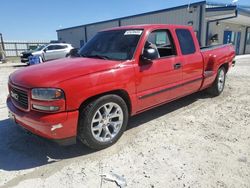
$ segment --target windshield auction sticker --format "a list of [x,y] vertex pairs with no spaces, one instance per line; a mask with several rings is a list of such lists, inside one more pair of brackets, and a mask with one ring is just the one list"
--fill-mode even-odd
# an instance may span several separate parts
[[141,35],[142,34],[142,30],[128,30],[123,34],[126,35]]

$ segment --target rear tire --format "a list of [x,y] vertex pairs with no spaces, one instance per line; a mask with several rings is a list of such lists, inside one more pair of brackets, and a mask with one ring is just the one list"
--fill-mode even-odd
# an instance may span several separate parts
[[128,109],[126,104],[124,100],[119,96],[110,94],[111,95],[106,95],[99,98],[89,103],[81,110],[80,110],[78,126],[78,137],[80,141],[81,141],[90,148],[98,150],[106,148],[112,145],[121,137],[123,133],[126,128],[128,121]]
[[223,92],[225,84],[226,76],[226,71],[224,67],[220,67],[217,73],[216,79],[215,80],[211,87],[207,90],[209,94],[211,94],[213,96],[218,96]]

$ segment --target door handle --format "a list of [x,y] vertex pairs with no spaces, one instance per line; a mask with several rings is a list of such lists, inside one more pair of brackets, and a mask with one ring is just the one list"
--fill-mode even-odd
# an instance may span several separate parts
[[174,65],[174,69],[178,69],[181,68],[182,64],[181,63],[177,63],[175,64]]

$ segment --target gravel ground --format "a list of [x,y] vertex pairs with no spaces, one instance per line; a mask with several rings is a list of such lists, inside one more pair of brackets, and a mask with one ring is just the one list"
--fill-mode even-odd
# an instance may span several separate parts
[[93,188],[102,187],[120,187],[235,187],[243,188],[250,187],[250,85],[250,58],[243,57],[238,60],[236,66],[228,73],[225,90],[221,96],[213,98],[206,94],[200,92],[163,106],[154,109],[134,117],[130,121],[128,129],[119,141],[113,146],[101,151],[93,151],[79,144],[68,147],[61,147],[48,141],[26,133],[16,125],[12,124],[8,119],[5,101],[7,94],[7,82],[9,74],[20,67],[0,66],[0,187],[89,187]]

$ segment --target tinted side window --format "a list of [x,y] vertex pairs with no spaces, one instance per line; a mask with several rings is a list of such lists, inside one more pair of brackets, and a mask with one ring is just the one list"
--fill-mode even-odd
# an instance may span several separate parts
[[54,45],[51,45],[47,47],[47,50],[54,50]]
[[65,45],[55,45],[54,49],[56,50],[65,49]]
[[180,46],[181,50],[183,55],[191,54],[195,53],[195,47],[193,39],[191,34],[189,30],[185,29],[176,29],[176,32]]

